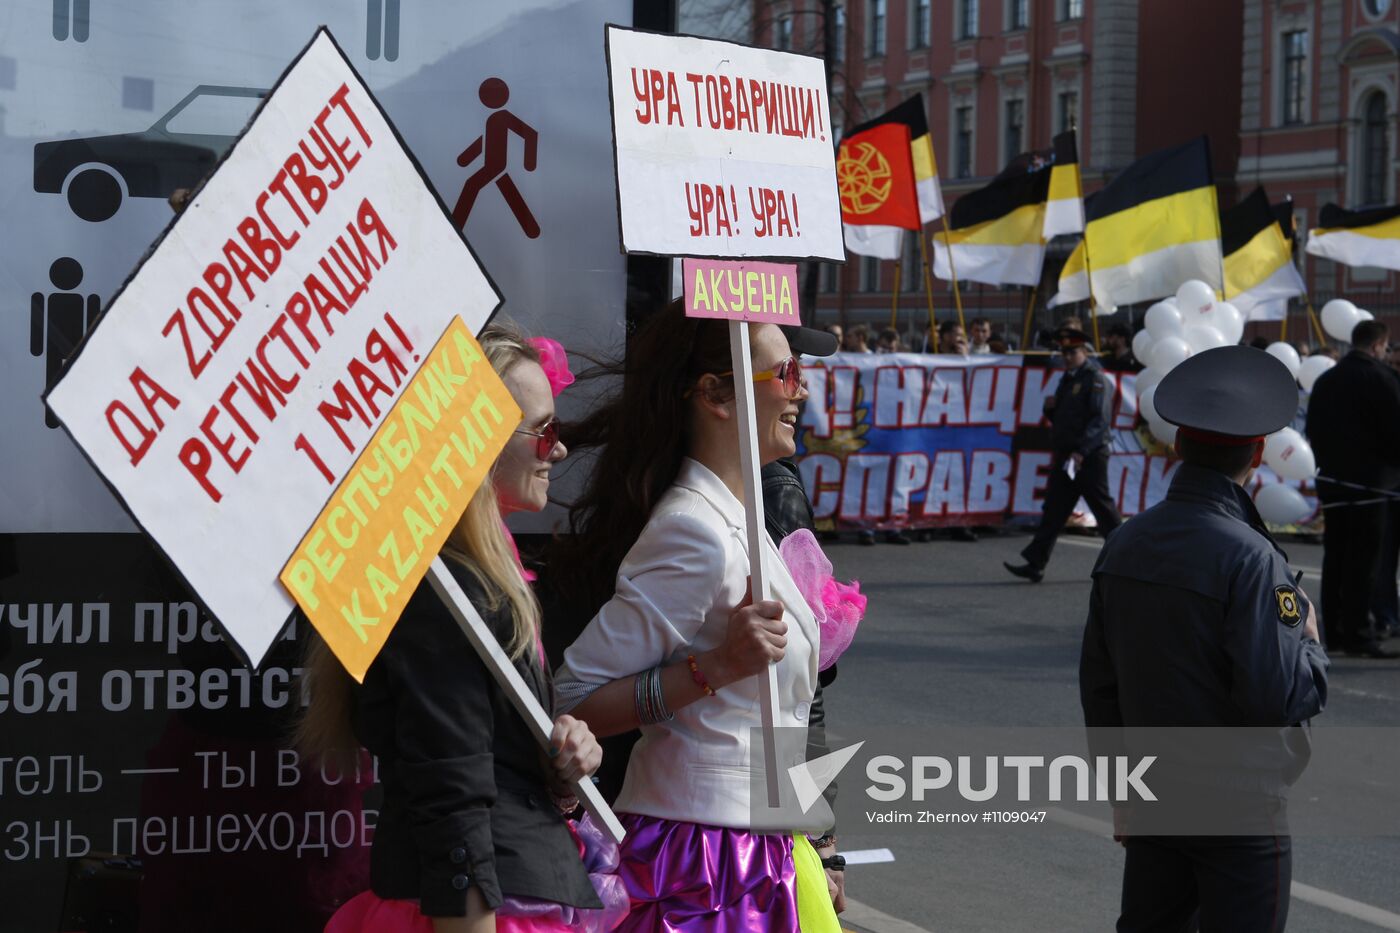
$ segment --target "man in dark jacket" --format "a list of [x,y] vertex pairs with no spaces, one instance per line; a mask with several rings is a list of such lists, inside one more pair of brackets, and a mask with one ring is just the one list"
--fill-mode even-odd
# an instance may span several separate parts
[[[815,531],[814,513],[799,470],[794,461],[781,459],[761,467],[762,496],[766,531],[776,545],[786,537],[799,529]],[[835,664],[818,674],[818,681],[808,718],[807,760],[814,760],[831,752],[826,740],[823,690],[835,680],[837,672]],[[846,904],[844,893],[844,859],[837,855],[837,839],[832,831],[812,840],[826,871],[834,908],[838,914],[844,911]],[[830,356],[837,348],[834,337],[808,328],[787,326],[782,328],[794,353],[814,357]],[[828,805],[834,810],[837,787],[833,780],[823,793]]]
[[[1230,345],[1193,356],[1164,377],[1154,397],[1161,418],[1179,427],[1177,450],[1182,459],[1165,500],[1132,519],[1105,544],[1095,567],[1080,666],[1081,701],[1093,756],[1171,726],[1184,758],[1159,761],[1158,772],[1184,778],[1192,811],[1220,813],[1234,826],[1264,827],[1247,835],[1165,835],[1181,824],[1115,806],[1115,838],[1126,846],[1119,933],[1184,929],[1196,913],[1200,929],[1250,933],[1281,933],[1288,914],[1291,852],[1278,791],[1301,773],[1310,752],[1306,730],[1289,728],[1320,713],[1326,701],[1328,658],[1320,644],[1313,608],[1289,572],[1287,558],[1269,534],[1244,487],[1262,457],[1264,437],[1288,424],[1296,409],[1296,385],[1284,364],[1254,348]],[[1274,737],[1191,763],[1226,726]],[[1264,779],[1263,784],[1240,783],[1242,773],[1225,762]]]
[[1022,552],[1025,565],[1003,564],[1011,574],[1039,583],[1056,540],[1080,497],[1084,498],[1095,517],[1100,534],[1107,537],[1122,521],[1108,490],[1108,442],[1113,399],[1109,383],[1097,361],[1090,356],[1088,334],[1073,328],[1061,328],[1055,335],[1067,367],[1053,398],[1046,401],[1046,416],[1051,420],[1053,461],[1044,499],[1042,518],[1030,544]]
[[1385,494],[1400,488],[1400,382],[1384,363],[1389,337],[1387,325],[1375,320],[1358,323],[1352,334],[1353,349],[1337,365],[1318,379],[1309,398],[1306,429],[1319,467],[1318,493],[1325,509],[1321,603],[1326,642],[1332,650],[1373,658],[1394,658],[1397,654],[1382,647],[1370,631],[1367,619],[1386,513]]

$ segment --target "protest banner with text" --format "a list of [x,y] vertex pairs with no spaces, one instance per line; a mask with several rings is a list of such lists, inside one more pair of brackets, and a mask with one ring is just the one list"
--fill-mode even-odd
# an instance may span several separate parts
[[824,65],[818,58],[693,37],[661,35],[608,26],[607,45],[622,240],[624,252],[733,258],[816,258],[845,261],[835,172],[835,151]]
[[425,573],[520,420],[519,407],[459,317],[437,343],[283,569],[281,579],[347,670],[360,682]]
[[[810,394],[798,427],[799,466],[820,527],[843,529],[898,529],[965,525],[992,526],[1035,523],[1039,518],[1050,470],[1055,468],[1048,423],[1043,418],[1044,401],[1053,396],[1063,372],[1040,359],[1015,355],[840,354],[804,363]],[[1124,517],[1136,514],[1164,499],[1179,461],[1153,437],[1138,415],[1133,373],[1104,373],[1115,388],[1109,439],[1108,489]],[[1260,484],[1286,482],[1311,499],[1312,486],[1281,480],[1266,467],[1258,469],[1248,490],[1253,493]]]
[[787,325],[800,324],[798,279],[796,265],[747,261],[727,261],[684,258],[682,262],[683,288],[686,316],[695,317]]
[[500,304],[498,294],[382,111],[328,32],[322,28],[280,79],[228,155],[118,293],[46,399],[73,438],[253,665],[259,664],[293,610],[294,601],[278,579],[283,565],[404,389],[425,354],[455,316],[476,332]]

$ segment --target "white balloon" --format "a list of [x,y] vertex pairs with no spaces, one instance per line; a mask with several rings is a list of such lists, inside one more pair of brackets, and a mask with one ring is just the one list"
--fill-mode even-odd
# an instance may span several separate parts
[[1275,473],[1286,479],[1299,481],[1309,479],[1316,473],[1316,464],[1313,452],[1307,440],[1297,431],[1289,426],[1265,438],[1264,461]]
[[1297,378],[1305,391],[1311,392],[1318,377],[1337,364],[1336,361],[1320,354],[1313,354],[1301,361]]
[[1132,343],[1132,352],[1134,357],[1140,361],[1146,361],[1149,357],[1154,338],[1148,330],[1144,329],[1139,331],[1133,338]]
[[1161,380],[1163,375],[1159,370],[1149,366],[1135,375],[1135,390],[1139,397],[1149,389],[1156,386]]
[[1149,429],[1153,437],[1161,443],[1169,447],[1175,443],[1177,432],[1177,426],[1161,420],[1157,419],[1149,422]]
[[1311,510],[1307,502],[1299,491],[1281,483],[1271,483],[1261,486],[1254,498],[1255,505],[1263,519],[1268,523],[1279,525],[1293,524],[1307,517]]
[[1214,325],[1231,345],[1239,343],[1243,336],[1245,321],[1243,313],[1235,306],[1228,302],[1218,302],[1214,307]]
[[1298,378],[1301,359],[1296,349],[1286,342],[1275,342],[1266,348],[1266,352],[1283,362],[1295,379]]
[[1357,314],[1357,323],[1364,321],[1374,320],[1374,316],[1372,312],[1364,309],[1358,309]]
[[1210,349],[1225,346],[1228,342],[1223,334],[1215,327],[1204,324],[1196,324],[1187,328],[1184,338],[1193,353],[1203,352]]
[[1175,294],[1162,299],[1162,302],[1167,304],[1174,308],[1178,308],[1179,303]]
[[1209,312],[1216,299],[1215,291],[1207,283],[1197,280],[1189,280],[1178,288],[1176,293],[1179,309],[1188,327],[1200,315]]
[[1139,412],[1149,423],[1161,421],[1160,417],[1156,411],[1154,401],[1156,385],[1149,387],[1140,394],[1138,401],[1138,408]]
[[1155,341],[1150,362],[1151,367],[1159,371],[1164,375],[1191,355],[1191,347],[1184,338],[1177,336],[1168,336]]
[[1325,304],[1321,310],[1321,320],[1324,331],[1334,339],[1344,342],[1350,342],[1352,330],[1361,319],[1359,309],[1351,302],[1345,299],[1333,299]]
[[1182,316],[1177,308],[1163,302],[1158,302],[1150,307],[1146,313],[1144,320],[1146,330],[1155,341],[1170,336],[1179,336],[1184,329]]

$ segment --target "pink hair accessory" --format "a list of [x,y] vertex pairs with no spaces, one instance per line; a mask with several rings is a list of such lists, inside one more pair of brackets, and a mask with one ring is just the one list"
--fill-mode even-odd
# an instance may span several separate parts
[[818,670],[825,670],[835,663],[850,645],[866,610],[867,598],[860,593],[858,580],[845,585],[834,579],[831,565],[811,531],[801,528],[785,537],[779,546],[779,553],[818,623],[820,632]]
[[558,341],[547,337],[533,337],[528,340],[529,345],[535,349],[540,357],[540,364],[549,382],[553,396],[558,397],[562,391],[575,381],[575,377],[570,370],[566,351]]

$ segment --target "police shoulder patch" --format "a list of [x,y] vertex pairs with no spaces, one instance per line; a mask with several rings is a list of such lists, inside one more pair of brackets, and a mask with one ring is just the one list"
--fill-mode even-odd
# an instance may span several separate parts
[[1302,621],[1299,596],[1295,588],[1289,585],[1281,585],[1274,588],[1277,612],[1280,622],[1291,627],[1296,626]]

